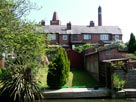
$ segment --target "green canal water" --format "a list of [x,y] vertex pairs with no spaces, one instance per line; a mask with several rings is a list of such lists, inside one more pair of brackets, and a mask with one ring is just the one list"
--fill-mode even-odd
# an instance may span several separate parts
[[136,102],[136,99],[49,99],[41,101],[35,101],[38,102]]

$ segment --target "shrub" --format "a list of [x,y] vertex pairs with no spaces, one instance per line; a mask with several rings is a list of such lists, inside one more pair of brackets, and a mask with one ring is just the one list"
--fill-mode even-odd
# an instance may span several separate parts
[[33,102],[37,99],[41,99],[42,97],[42,93],[41,95],[40,89],[37,83],[37,80],[35,78],[35,73],[34,68],[24,68],[24,66],[20,65],[13,65],[13,66],[3,69],[2,68],[2,73],[0,75],[0,81],[2,84],[2,86],[0,90],[0,96],[7,98],[11,101],[9,102]]
[[47,83],[50,88],[61,88],[61,86],[65,85],[68,80],[69,73],[70,69],[70,63],[67,57],[67,53],[66,53],[65,49],[64,49],[60,47],[57,49],[57,54],[53,60],[52,63],[49,64],[49,71],[47,77]]
[[86,44],[81,45],[74,48],[75,51],[81,52],[88,49],[93,47],[90,43],[86,43]]
[[118,74],[116,73],[115,72],[112,76],[113,80],[113,88],[120,88],[120,89],[124,88],[124,86],[126,82],[124,79],[120,78]]
[[136,48],[136,41],[135,36],[132,32],[130,35],[130,39],[128,43],[128,52],[130,53],[134,53]]

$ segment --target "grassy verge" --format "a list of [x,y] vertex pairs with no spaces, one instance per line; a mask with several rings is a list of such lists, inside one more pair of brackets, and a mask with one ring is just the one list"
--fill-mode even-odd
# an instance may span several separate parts
[[[99,85],[95,79],[86,71],[82,70],[71,70],[70,74],[69,72],[69,77],[68,81],[65,86],[62,87],[64,88],[71,87],[75,87],[79,88],[84,87],[91,87],[98,86]],[[42,87],[48,87],[47,82],[47,78],[48,68],[40,68],[37,75],[37,79],[39,80],[39,86]]]
[[71,71],[73,74],[73,79],[71,80],[72,82],[72,86],[70,87],[91,87],[98,86],[98,83],[97,82],[87,71],[83,70],[73,70]]

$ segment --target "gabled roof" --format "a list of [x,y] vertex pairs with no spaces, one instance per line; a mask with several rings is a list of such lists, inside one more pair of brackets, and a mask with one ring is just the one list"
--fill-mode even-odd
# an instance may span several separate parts
[[52,33],[67,34],[71,34],[69,33],[73,34],[77,34],[88,33],[99,34],[103,34],[101,33],[106,34],[122,34],[121,29],[117,26],[96,26],[92,27],[80,25],[70,25],[72,26],[71,29],[72,30],[67,30],[67,29],[66,25],[45,25],[47,26],[43,26],[37,29],[40,30],[40,29],[46,32],[47,33]]

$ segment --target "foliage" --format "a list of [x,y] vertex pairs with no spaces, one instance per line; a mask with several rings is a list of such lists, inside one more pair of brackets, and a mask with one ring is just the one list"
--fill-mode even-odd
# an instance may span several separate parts
[[128,52],[130,53],[134,53],[136,50],[136,42],[135,37],[133,33],[131,33],[130,38],[128,45]]
[[90,43],[86,43],[86,44],[81,45],[74,48],[75,51],[81,52],[87,49],[92,48],[92,45]]
[[0,8],[0,17],[1,21],[0,26],[0,39],[1,37],[0,44],[0,52],[3,53],[11,53],[13,52],[15,56],[15,59],[9,59],[6,61],[6,65],[0,80],[2,83],[1,95],[11,95],[11,99],[12,98],[18,102],[30,102],[34,101],[36,97],[36,92],[38,96],[40,96],[38,87],[36,83],[35,76],[33,72],[33,71],[38,72],[35,70],[37,70],[40,64],[40,57],[44,55],[45,53],[45,40],[44,36],[36,32],[35,31],[35,27],[33,23],[21,19],[24,15],[25,14],[26,14],[33,8],[31,3],[27,0],[0,0],[1,5]]
[[116,70],[123,70],[124,72],[128,72],[128,69],[125,62],[121,61],[115,61],[117,62],[112,62],[111,64],[112,68],[114,68]]
[[57,50],[57,54],[52,62],[52,63],[49,64],[49,71],[47,77],[47,83],[50,88],[59,88],[64,85],[65,85],[68,80],[70,68],[70,63],[67,57],[67,54],[64,48],[59,47]]
[[54,48],[49,48],[47,49],[46,50],[46,54],[55,54],[56,53],[56,49]]
[[[35,3],[30,2],[30,0],[0,0],[1,6],[1,8],[0,6],[3,15],[1,15],[1,18],[5,19],[5,17],[10,19],[13,18],[11,19],[16,18],[20,18],[25,16],[31,11],[29,10],[36,9],[37,8],[38,10],[38,8]],[[7,18],[6,20],[8,20]]]
[[16,102],[33,102],[36,98],[37,97],[38,99],[42,98],[42,94],[40,92],[39,85],[38,87],[37,80],[35,78],[35,73],[34,69],[29,68],[26,66],[19,64],[18,65],[14,64],[15,65],[10,66],[7,68],[2,70],[2,75],[1,73],[0,78],[2,85],[1,92],[1,96],[6,96],[4,97],[10,98],[11,101]]
[[[7,53],[11,53],[14,49],[14,51],[18,51],[23,52],[22,49],[24,50],[24,46],[26,51],[26,45],[27,47],[27,49],[30,50],[29,47],[38,47],[34,44],[37,43],[39,43],[33,41],[30,44],[31,40],[38,40],[39,39],[40,39],[36,33],[34,33],[35,28],[34,28],[32,23],[28,22],[25,21],[20,19],[25,13],[29,12],[29,11],[32,7],[32,3],[29,2],[29,0],[1,0],[1,7],[0,14],[3,16],[0,16],[1,21],[0,28],[0,39],[1,37],[0,44],[1,50],[0,52],[3,53],[4,53],[6,49]],[[28,47],[26,44],[29,43],[29,45]],[[20,47],[20,44],[24,44],[22,45]],[[31,36],[32,37],[34,38],[31,39]],[[39,46],[41,44],[40,42]],[[30,39],[28,39],[29,37]]]
[[122,61],[119,61],[112,63],[111,66],[116,69],[122,69],[124,66],[124,62]]
[[136,50],[134,53],[135,57],[136,55]]
[[101,51],[106,49],[110,49],[115,47],[119,49],[117,50],[125,51],[129,50],[127,49],[127,45],[125,44],[121,41],[115,41],[117,42],[112,42],[112,44],[109,44],[98,48],[99,51]]
[[40,68],[38,68],[38,70],[36,74],[36,78],[38,81],[38,85],[40,88],[44,87],[48,87],[47,82],[47,78],[48,70],[47,66],[43,66]]
[[121,41],[115,41],[117,42],[113,42],[112,45],[116,45],[117,46],[119,50],[127,51],[128,49],[127,50],[127,45]]
[[127,54],[128,57],[132,59],[136,60],[136,54],[134,53],[133,55],[132,53],[130,54],[131,53]]
[[116,73],[113,73],[112,77],[113,81],[113,88],[123,88],[126,82],[126,81],[119,77],[120,76]]

